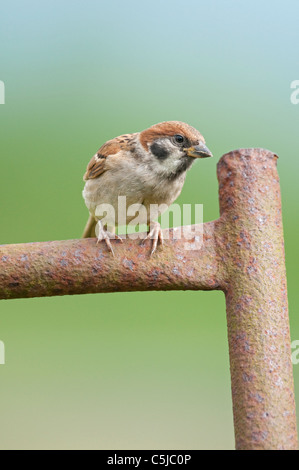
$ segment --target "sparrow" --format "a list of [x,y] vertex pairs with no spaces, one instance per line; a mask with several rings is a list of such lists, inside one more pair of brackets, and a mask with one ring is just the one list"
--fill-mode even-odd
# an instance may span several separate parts
[[[155,219],[173,203],[182,191],[187,172],[197,158],[212,157],[212,154],[205,144],[205,139],[198,130],[183,122],[177,121],[169,121],[156,124],[145,130],[136,133],[122,135],[106,142],[91,159],[84,175],[85,186],[83,192],[83,196],[90,215],[83,234],[83,239],[97,235],[98,242],[104,239],[109,250],[114,254],[110,239],[116,238],[122,240],[115,232],[119,216],[123,216],[124,226],[134,219],[136,212],[127,210],[133,203],[136,210],[142,207],[146,209],[143,222],[149,226],[148,235],[142,240],[152,239],[152,246],[151,255],[156,251],[158,241],[163,244],[163,237],[160,225]],[[113,208],[113,217],[106,217],[103,224],[104,214],[98,210],[103,204]],[[125,214],[119,214],[119,196],[125,196]],[[150,211],[151,207],[156,207],[157,211]]]

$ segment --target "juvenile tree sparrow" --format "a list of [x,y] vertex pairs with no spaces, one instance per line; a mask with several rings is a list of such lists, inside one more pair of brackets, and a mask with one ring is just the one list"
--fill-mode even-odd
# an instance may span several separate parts
[[[144,223],[150,226],[147,238],[153,238],[152,255],[155,251],[158,241],[163,242],[162,233],[159,222],[153,221],[180,195],[186,176],[186,172],[197,158],[212,157],[211,153],[205,144],[205,140],[198,130],[185,123],[177,121],[170,121],[157,124],[141,132],[122,135],[106,142],[90,160],[84,178],[86,182],[83,192],[83,196],[90,215],[84,231],[83,238],[94,236],[96,231],[98,240],[104,239],[109,249],[113,253],[110,238],[121,238],[114,234],[119,215],[123,217],[124,225],[128,224],[135,217],[139,207],[143,206],[147,209]],[[107,203],[114,209],[115,217],[105,218],[105,226],[101,221],[103,214],[99,214],[97,208]],[[119,196],[126,196],[125,214],[119,214]],[[154,204],[159,206],[163,205],[153,217],[150,208]],[[126,209],[133,204],[136,211],[128,213]]]

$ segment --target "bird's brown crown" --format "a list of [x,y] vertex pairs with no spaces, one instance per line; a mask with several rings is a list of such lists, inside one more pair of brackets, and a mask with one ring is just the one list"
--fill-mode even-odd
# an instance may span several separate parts
[[145,130],[140,133],[140,141],[143,147],[147,150],[149,145],[158,138],[173,136],[177,134],[183,135],[191,145],[198,143],[200,141],[204,141],[203,137],[198,130],[187,124],[183,122],[177,121],[168,121],[166,122],[158,123]]

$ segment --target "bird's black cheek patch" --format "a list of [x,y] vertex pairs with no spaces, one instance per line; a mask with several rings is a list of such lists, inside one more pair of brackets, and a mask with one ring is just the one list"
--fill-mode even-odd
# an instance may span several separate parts
[[160,144],[156,142],[155,142],[151,145],[150,149],[153,154],[154,155],[159,159],[163,160],[167,158],[169,155],[169,151],[164,147]]

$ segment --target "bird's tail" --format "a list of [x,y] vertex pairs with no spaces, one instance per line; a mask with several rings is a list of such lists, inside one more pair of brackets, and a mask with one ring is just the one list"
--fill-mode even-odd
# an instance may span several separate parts
[[86,225],[83,233],[82,238],[91,238],[96,236],[95,232],[96,222],[95,218],[91,215],[90,215]]

